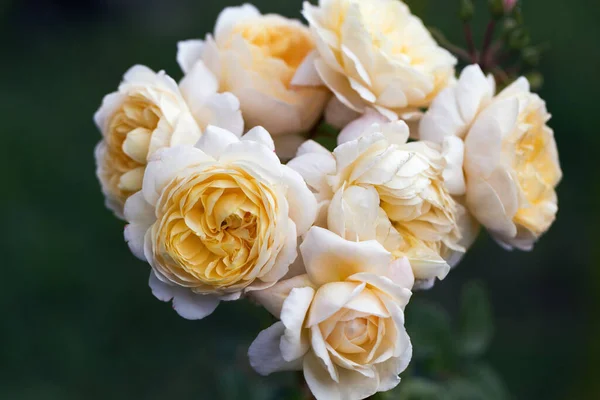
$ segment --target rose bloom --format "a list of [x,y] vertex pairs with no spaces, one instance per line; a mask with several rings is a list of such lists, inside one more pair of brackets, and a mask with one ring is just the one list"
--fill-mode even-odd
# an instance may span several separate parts
[[[420,112],[419,108],[428,106],[436,95],[454,79],[454,67],[456,60],[450,53],[438,45],[420,19],[412,14],[406,4],[397,0],[320,0],[317,7],[305,1],[303,13],[310,25],[318,49],[314,66],[318,75],[344,105],[361,114],[368,108],[374,108],[391,120],[411,117]],[[307,73],[297,77],[295,82],[300,85],[314,85],[314,76]]]
[[[179,85],[163,72],[156,73],[145,66],[135,66],[127,72],[117,92],[107,95],[95,116],[95,121],[103,136],[102,140],[96,148],[97,174],[101,183],[107,206],[118,216],[122,218],[125,200],[141,189],[144,173],[148,159],[157,149],[183,144],[196,144],[204,128],[209,124],[226,127],[241,134],[243,124],[237,99],[232,94],[217,94],[212,74],[199,64],[192,74]],[[205,84],[202,93],[194,89],[198,83]]]
[[549,229],[554,220],[558,209],[555,189],[562,176],[553,130],[546,124],[550,117],[542,98],[530,92],[528,81],[524,78],[519,79],[494,97],[495,87],[492,77],[486,78],[478,66],[474,65],[464,69],[456,86],[446,89],[435,101],[421,122],[420,135],[422,139],[440,142],[453,135],[464,140],[465,148],[464,170],[466,182],[466,204],[469,210],[480,223],[485,226],[499,243],[508,248],[530,250],[538,238]]
[[396,257],[409,257],[416,279],[431,282],[436,278],[443,279],[451,267],[440,254],[442,247],[464,252],[459,243],[461,236],[457,224],[457,204],[447,190],[443,176],[446,163],[438,145],[421,142],[407,143],[409,133],[407,126],[403,121],[389,122],[372,122],[381,116],[372,118],[368,115],[350,124],[339,136],[340,145],[331,153],[314,142],[309,142],[300,149],[298,157],[287,164],[302,175],[315,194],[319,205],[318,225],[329,229],[348,240],[377,240]]
[[323,112],[329,93],[325,88],[304,88],[293,86],[292,80],[303,60],[314,48],[314,42],[307,27],[298,21],[271,14],[263,15],[252,5],[246,4],[239,7],[229,7],[222,11],[218,18],[213,36],[208,34],[205,40],[190,40],[179,43],[178,61],[183,71],[187,74],[197,62],[203,61],[218,78],[220,90],[231,92],[239,98],[247,127],[263,126],[274,136],[293,133],[304,133],[311,129]]
[[250,362],[254,369],[264,375],[283,370],[303,370],[306,382],[317,400],[352,400],[364,399],[378,392],[392,390],[400,381],[398,375],[406,369],[412,357],[412,346],[404,326],[404,309],[411,296],[411,288],[414,280],[410,267],[405,259],[393,261],[391,255],[376,241],[354,242],[345,240],[325,229],[313,227],[300,247],[307,274],[283,281],[269,289],[254,294],[256,299],[281,321],[260,333],[249,349]]
[[135,255],[149,262],[152,268],[150,284],[155,295],[164,302],[173,299],[174,308],[186,319],[200,319],[211,313],[221,300],[235,300],[245,292],[263,289],[272,285],[285,276],[297,255],[297,238],[308,230],[315,219],[316,205],[314,197],[298,173],[281,164],[274,152],[273,142],[267,131],[260,127],[254,128],[240,139],[232,133],[223,129],[209,126],[196,146],[179,146],[162,150],[154,154],[146,170],[142,190],[128,199],[125,208],[125,218],[130,222],[125,231],[125,237]]

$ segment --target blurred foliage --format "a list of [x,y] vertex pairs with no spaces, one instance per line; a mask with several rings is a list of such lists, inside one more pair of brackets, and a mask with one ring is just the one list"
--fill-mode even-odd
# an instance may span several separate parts
[[[23,0],[0,3],[5,16],[0,17],[0,117],[1,222],[3,230],[0,245],[4,286],[0,296],[2,314],[0,360],[0,399],[20,400],[83,399],[210,399],[251,398],[244,388],[253,387],[261,399],[280,398],[297,384],[294,373],[263,378],[251,371],[244,352],[268,319],[263,310],[245,302],[224,304],[206,321],[191,322],[180,319],[169,306],[154,299],[147,286],[148,267],[131,256],[122,238],[123,224],[106,211],[94,172],[93,149],[100,136],[91,120],[104,94],[114,90],[126,69],[137,62],[168,71],[176,79],[181,77],[175,58],[177,40],[201,37],[211,29],[221,8],[241,1],[181,0]],[[483,365],[494,366],[515,399],[600,399],[600,382],[596,377],[600,363],[600,322],[597,317],[600,301],[600,247],[596,245],[600,212],[596,204],[600,197],[599,168],[594,156],[600,144],[594,107],[600,88],[600,51],[596,43],[600,33],[600,6],[586,0],[524,0],[521,7],[532,39],[551,45],[536,68],[546,81],[540,92],[553,116],[550,125],[555,130],[565,177],[559,188],[560,209],[557,222],[530,253],[504,251],[484,234],[457,268],[431,291],[415,294],[411,309],[426,301],[431,313],[445,314],[434,337],[449,329],[453,341],[462,332],[459,301],[462,284],[476,278],[485,282],[493,305],[495,336],[476,370],[483,381],[496,382]],[[428,25],[438,27],[451,42],[464,46],[462,24],[458,18],[459,0],[413,0],[410,4]],[[259,9],[300,18],[301,1],[254,0]],[[473,32],[484,32],[488,15],[479,11],[472,20]],[[434,397],[437,384],[445,387],[449,378],[415,374],[430,383]],[[420,382],[407,376],[398,389],[419,391]],[[447,361],[431,361],[428,357],[414,368],[446,367]],[[413,337],[417,351],[435,355],[445,347],[417,349],[418,338]],[[474,378],[464,368],[459,376],[472,382]],[[475,6],[483,10],[486,0],[477,0]],[[443,305],[443,312],[434,311],[432,304]]]
[[395,390],[375,395],[375,399],[386,400],[506,400],[511,398],[500,376],[485,360],[485,354],[491,344],[494,329],[491,307],[488,296],[482,283],[474,281],[463,286],[457,325],[453,324],[450,314],[437,303],[418,298],[413,300],[406,309],[406,324],[413,346],[413,359],[409,368],[402,376],[402,382]]

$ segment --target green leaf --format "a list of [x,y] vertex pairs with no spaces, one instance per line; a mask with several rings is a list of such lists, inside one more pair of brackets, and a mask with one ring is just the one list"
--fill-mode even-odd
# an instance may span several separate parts
[[486,397],[486,393],[480,388],[476,382],[472,382],[466,379],[460,378],[449,381],[445,386],[445,393],[444,400],[490,400],[490,398]]
[[418,361],[433,361],[434,365],[434,369],[444,368],[453,361],[454,355],[453,336],[451,328],[450,318],[446,311],[436,304],[420,300],[415,300],[407,306],[406,315],[406,327],[413,343],[414,359]]
[[507,388],[502,380],[495,370],[489,365],[482,363],[471,366],[467,371],[467,375],[470,381],[475,382],[485,394],[487,400],[507,400],[511,398]]
[[461,308],[459,338],[459,347],[462,355],[470,357],[477,357],[482,355],[487,349],[492,339],[494,330],[493,325],[491,308],[485,288],[480,282],[472,282],[467,284],[463,290],[461,298]]
[[410,378],[402,381],[399,386],[399,389],[391,393],[391,397],[382,397],[382,399],[415,400],[441,400],[445,399],[445,392],[443,386],[433,381],[420,378]]

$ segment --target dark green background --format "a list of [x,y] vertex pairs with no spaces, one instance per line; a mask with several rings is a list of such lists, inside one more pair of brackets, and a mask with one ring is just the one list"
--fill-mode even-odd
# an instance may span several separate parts
[[[242,378],[259,391],[255,398],[265,398],[271,386],[293,378],[285,373],[265,380],[250,371],[245,355],[247,345],[269,321],[264,311],[248,303],[224,304],[205,321],[189,322],[178,317],[169,306],[154,299],[147,286],[148,267],[131,256],[122,238],[123,224],[106,211],[94,173],[93,147],[100,137],[91,119],[103,95],[115,89],[123,72],[136,62],[167,71],[177,79],[181,76],[175,61],[176,41],[201,36],[212,29],[218,11],[240,1],[184,0],[0,1],[0,188],[2,276],[0,280],[0,399],[230,399],[251,397],[235,390]],[[460,286],[470,278],[482,278],[491,293],[497,332],[487,359],[500,373],[517,399],[600,399],[600,326],[598,319],[600,280],[598,235],[600,182],[600,110],[597,105],[600,91],[600,3],[592,0],[526,0],[523,9],[534,39],[552,45],[541,66],[546,82],[541,92],[551,112],[565,177],[559,189],[560,209],[556,224],[531,253],[505,252],[484,235],[457,270],[431,292],[415,295],[440,301],[451,312],[457,309]],[[458,0],[412,1],[413,6],[429,25],[439,26],[450,38],[460,43],[461,26],[456,16]],[[301,0],[254,0],[260,10],[299,17]],[[483,1],[475,1],[480,11],[475,31],[482,32],[487,17]]]

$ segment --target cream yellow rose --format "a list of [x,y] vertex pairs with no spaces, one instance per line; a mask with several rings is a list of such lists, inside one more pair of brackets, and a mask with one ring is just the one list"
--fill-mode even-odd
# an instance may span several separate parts
[[486,78],[478,66],[465,67],[456,86],[441,93],[423,119],[420,131],[420,138],[440,142],[450,135],[464,138],[464,170],[466,182],[466,204],[469,210],[480,223],[486,227],[498,242],[508,248],[531,249],[538,238],[549,229],[554,220],[558,209],[555,189],[562,176],[553,130],[546,124],[550,118],[543,100],[535,94],[531,93],[526,79],[522,77],[494,97],[495,87],[491,78]]
[[125,237],[135,255],[149,262],[152,268],[151,286],[155,295],[164,302],[173,299],[175,309],[187,319],[200,319],[211,313],[220,300],[235,300],[245,292],[267,288],[285,276],[297,255],[297,238],[308,230],[315,218],[316,204],[314,197],[298,173],[281,164],[274,152],[273,142],[267,131],[259,127],[253,129],[240,139],[231,132],[209,125],[196,146],[178,146],[161,150],[153,155],[146,171],[142,190],[128,199],[125,208],[125,216],[129,224],[125,231]]
[[[125,201],[133,194],[141,189],[144,173],[149,157],[159,149],[182,144],[192,145],[196,143],[205,127],[209,124],[227,127],[241,135],[243,127],[238,102],[232,94],[217,94],[213,84],[214,76],[200,65],[179,85],[163,72],[156,73],[145,66],[135,66],[127,72],[117,92],[107,95],[104,99],[102,105],[95,115],[95,121],[102,134],[103,139],[96,148],[97,173],[109,208],[122,218]],[[196,91],[193,87],[198,83],[204,83],[203,93]]]
[[239,98],[247,127],[263,126],[274,136],[285,134],[307,132],[316,122],[323,112],[329,93],[325,88],[304,88],[293,86],[292,81],[304,59],[314,48],[314,42],[307,27],[298,21],[271,14],[263,15],[252,5],[246,4],[239,7],[229,7],[222,11],[217,21],[214,36],[208,35],[205,40],[190,40],[179,43],[178,61],[186,75],[198,61],[203,61],[218,78],[220,91],[230,91]]
[[[454,67],[456,60],[450,53],[438,45],[420,19],[412,14],[406,4],[398,0],[320,0],[317,7],[305,1],[303,13],[309,23],[316,41],[317,51],[314,67],[322,80],[344,105],[361,114],[368,108],[373,108],[391,120],[408,117],[419,112],[419,108],[428,106],[436,95],[454,79]],[[314,75],[307,73],[295,79],[296,84],[314,85]]]
[[316,195],[319,206],[318,224],[329,229],[348,240],[377,240],[397,257],[409,257],[416,279],[431,282],[436,278],[443,279],[451,267],[440,253],[444,247],[464,253],[464,248],[460,245],[461,235],[457,225],[458,206],[446,188],[443,175],[446,167],[446,161],[438,145],[421,142],[407,143],[409,132],[406,124],[402,121],[386,122],[384,116],[367,114],[351,124],[338,137],[340,144],[332,154],[312,141],[302,147],[298,157],[292,160],[288,165],[300,173]]
[[355,242],[345,240],[325,229],[314,227],[308,233],[300,249],[306,266],[306,274],[279,283],[271,288],[254,294],[255,298],[281,321],[260,333],[249,349],[250,364],[263,375],[286,370],[302,370],[308,386],[317,400],[355,400],[364,399],[376,393],[393,389],[400,381],[399,374],[405,370],[412,358],[412,346],[404,325],[404,309],[410,298],[414,279],[407,259],[392,260],[392,256],[376,241]]

